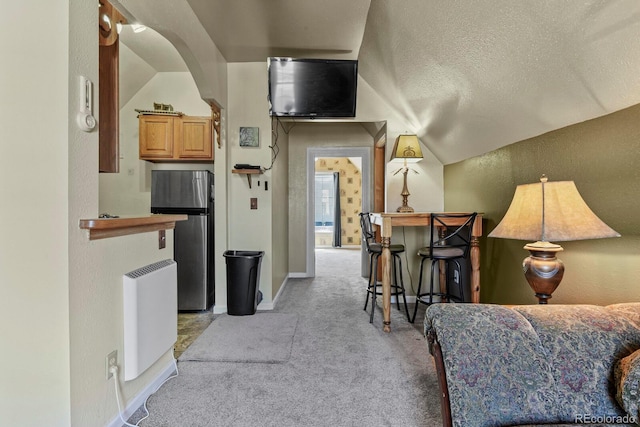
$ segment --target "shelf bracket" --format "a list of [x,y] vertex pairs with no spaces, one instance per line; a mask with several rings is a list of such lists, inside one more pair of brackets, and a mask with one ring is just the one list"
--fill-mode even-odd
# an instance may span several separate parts
[[215,137],[219,150],[221,147],[221,132],[220,128],[221,120],[221,110],[215,104],[211,104],[212,116],[212,122],[213,128],[215,132]]
[[255,174],[262,174],[262,170],[258,169],[234,169],[233,168],[232,173],[241,174],[245,174],[247,177],[248,184],[250,189],[252,188],[252,175]]

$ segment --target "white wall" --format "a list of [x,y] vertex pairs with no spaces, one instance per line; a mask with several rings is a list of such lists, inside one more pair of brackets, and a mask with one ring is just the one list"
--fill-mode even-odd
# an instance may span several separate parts
[[[78,101],[78,75],[84,75],[95,82],[94,105],[97,111],[98,78],[97,3],[80,0],[55,0],[45,9],[38,1],[8,2],[0,20],[3,30],[21,37],[5,37],[0,43],[0,52],[6,63],[0,76],[1,110],[0,207],[0,285],[2,289],[0,319],[6,327],[0,336],[2,359],[6,367],[0,386],[0,423],[4,425],[37,426],[104,426],[117,416],[117,408],[113,382],[105,379],[105,357],[111,350],[118,350],[120,367],[123,355],[122,292],[122,274],[153,261],[171,258],[172,232],[168,233],[167,249],[158,250],[156,233],[147,233],[89,242],[87,232],[78,228],[79,219],[98,217],[98,132],[84,133],[74,124]],[[169,351],[139,378],[121,385],[126,402],[159,378],[172,363]],[[47,28],[46,38],[37,32],[24,32],[22,27],[26,19],[37,28]]]
[[[70,143],[68,167],[69,185],[69,206],[68,223],[69,245],[69,302],[71,389],[71,426],[103,426],[116,417],[117,407],[113,381],[105,379],[105,356],[113,350],[117,350],[120,368],[123,359],[122,274],[155,261],[172,258],[173,232],[167,232],[167,248],[158,250],[157,233],[146,233],[94,241],[88,241],[87,232],[78,228],[78,220],[82,218],[95,218],[99,213],[98,191],[99,187],[97,132],[85,133],[76,129],[74,116],[76,89],[74,84],[70,89]],[[79,0],[72,0],[71,5],[71,16],[80,15],[71,21],[71,36],[69,78],[73,83],[79,73],[97,82],[98,68],[98,56],[96,35],[97,19],[95,4]],[[171,365],[172,353],[168,352],[137,379],[121,384],[125,402],[143,390]],[[94,96],[96,108],[98,104],[96,89]]]
[[[272,302],[272,216],[273,212],[272,199],[272,189],[265,191],[265,182],[271,183],[272,172],[268,171],[261,175],[253,175],[252,186],[250,190],[246,175],[232,174],[231,170],[236,163],[244,163],[260,165],[266,168],[271,165],[271,122],[268,114],[267,93],[267,72],[266,63],[228,63],[228,117],[227,130],[228,206],[228,250],[248,250],[265,252],[261,265],[260,288],[263,293],[265,306]],[[239,127],[259,127],[260,146],[256,148],[239,147]],[[258,209],[250,210],[250,198],[258,198]],[[220,301],[226,301],[226,289],[221,289],[216,285],[216,295],[225,295]]]
[[280,126],[276,131],[272,133],[271,142],[272,146],[277,146],[278,152],[278,157],[272,170],[272,177],[271,184],[273,210],[272,215],[272,241],[273,267],[272,292],[274,303],[277,303],[276,297],[289,276],[289,225],[288,208],[289,202],[288,179],[288,166],[289,162],[288,149],[289,140],[287,135]]
[[[387,127],[386,161],[387,165],[386,176],[387,191],[386,198],[386,212],[394,212],[402,203],[402,198],[400,194],[403,186],[403,174],[392,175],[399,168],[393,164],[388,164],[395,140],[399,134],[416,134],[420,130],[414,128],[405,118],[397,115],[394,111],[361,77],[358,82],[357,120],[363,122],[371,122],[386,121]],[[444,169],[442,164],[422,143],[423,160],[411,166],[417,173],[410,173],[408,177],[408,187],[411,194],[409,198],[409,205],[417,211],[427,212],[434,211],[442,211],[444,207],[444,181],[443,177]]]
[[[4,326],[0,335],[0,349],[3,371],[0,383],[0,423],[4,425],[37,426],[65,426],[70,424],[71,410],[70,393],[69,306],[68,169],[69,139],[77,136],[70,135],[67,108],[69,97],[68,71],[69,51],[69,1],[56,0],[43,7],[40,1],[27,0],[19,2],[5,2],[0,19],[0,25],[5,36],[0,41],[0,56],[4,59],[0,77],[0,147],[0,236],[0,322]],[[26,19],[37,28],[47,28],[46,38],[39,32],[23,31]]]
[[[120,75],[119,86],[119,100],[120,106],[126,105],[135,94],[152,78],[157,74],[156,70],[147,63],[123,43],[119,44],[119,71]],[[154,31],[149,29],[147,31]]]

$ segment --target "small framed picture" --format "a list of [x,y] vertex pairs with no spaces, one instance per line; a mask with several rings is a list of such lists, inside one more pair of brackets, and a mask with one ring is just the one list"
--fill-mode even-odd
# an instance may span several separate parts
[[240,127],[239,136],[239,143],[240,147],[259,147],[259,127]]

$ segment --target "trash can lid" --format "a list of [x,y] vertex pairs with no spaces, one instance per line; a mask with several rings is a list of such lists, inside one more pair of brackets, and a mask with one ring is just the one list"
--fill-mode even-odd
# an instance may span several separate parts
[[237,257],[252,258],[261,257],[264,255],[264,251],[258,251],[238,250],[228,250],[224,252],[223,256],[226,257]]

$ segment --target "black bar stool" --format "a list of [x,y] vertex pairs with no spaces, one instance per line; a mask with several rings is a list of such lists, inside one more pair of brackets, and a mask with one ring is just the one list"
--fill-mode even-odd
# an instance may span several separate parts
[[[369,277],[367,291],[367,296],[365,301],[364,310],[366,311],[369,299],[369,295],[371,295],[372,307],[370,317],[370,323],[372,323],[376,306],[375,302],[378,295],[382,295],[382,290],[377,289],[378,276],[377,271],[378,260],[382,253],[382,247],[380,243],[375,242],[375,236],[373,232],[370,216],[368,212],[363,212],[359,214],[360,216],[360,221],[362,236],[366,249],[370,256],[370,260]],[[399,297],[402,296],[407,319],[411,320],[407,305],[402,273],[402,262],[399,254],[405,251],[404,245],[397,244],[390,247],[392,258],[392,272],[391,295],[396,297],[397,307],[400,311],[400,304]],[[398,282],[398,275],[401,280]]]
[[[473,226],[477,213],[468,214],[442,213],[432,213],[430,220],[430,245],[419,249],[417,254],[421,257],[419,282],[414,310],[411,323],[414,322],[419,304],[433,305],[433,297],[438,296],[441,302],[455,300],[464,303],[464,291],[462,281],[459,281],[459,298],[450,293],[450,284],[446,275],[445,292],[434,292],[434,279],[435,267],[439,265],[439,260],[447,263],[454,262],[460,271],[461,266],[459,260],[469,258],[470,248]],[[423,270],[425,260],[431,260],[430,292],[421,293]]]

